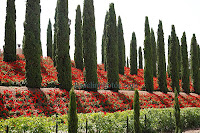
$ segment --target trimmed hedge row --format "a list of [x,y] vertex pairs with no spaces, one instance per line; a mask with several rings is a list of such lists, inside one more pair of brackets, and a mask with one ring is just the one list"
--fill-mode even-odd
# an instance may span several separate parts
[[[133,118],[134,118],[132,109],[127,111],[111,113],[104,113],[78,114],[78,132],[86,132],[86,119],[88,119],[87,128],[88,132],[97,132],[99,131],[104,132],[108,132],[119,133],[126,132],[127,128],[127,115],[129,119],[129,132],[133,132]],[[0,132],[5,130],[7,125],[9,125],[9,131],[14,132],[21,132],[25,131],[34,132],[44,132],[46,133],[55,132],[56,118],[58,125],[58,131],[67,131],[68,124],[67,121],[67,115],[59,116],[58,115],[57,119],[55,115],[51,117],[35,117],[37,116],[29,117],[24,117],[12,118],[0,121]],[[175,128],[175,118],[173,115],[174,108],[158,109],[150,108],[152,109],[144,109],[140,111],[140,120],[142,128],[142,132],[160,132],[173,131]],[[181,111],[181,121],[184,129],[193,128],[200,128],[200,108],[182,108]],[[146,119],[144,118],[146,114]]]

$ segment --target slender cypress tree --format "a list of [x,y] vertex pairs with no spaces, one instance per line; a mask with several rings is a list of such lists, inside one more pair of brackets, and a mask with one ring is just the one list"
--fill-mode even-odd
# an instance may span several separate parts
[[179,78],[178,74],[179,76],[178,61],[178,47],[176,34],[174,25],[172,25],[172,28],[170,40],[170,56],[169,54],[170,62],[170,71],[172,82],[172,87],[173,89],[177,88],[177,92],[179,93],[180,91],[179,82]]
[[174,109],[175,123],[175,133],[182,133],[181,125],[180,114],[180,107],[178,98],[178,94],[176,88],[175,89],[174,93],[175,91],[175,98]]
[[132,35],[132,39],[130,45],[130,74],[133,75],[135,75],[133,74],[137,75],[137,44],[135,32],[133,32]]
[[27,0],[26,7],[26,13],[24,27],[24,33],[25,37],[24,44],[24,53],[26,61],[26,67],[25,65],[26,73],[26,79],[27,83],[26,86],[32,88],[40,88],[41,86],[42,77],[41,76],[41,67],[40,63],[41,59],[41,55],[42,55],[41,50],[40,31],[40,13],[41,11],[40,0]]
[[64,90],[70,91],[70,90],[72,86],[71,66],[71,60],[69,54],[69,37],[68,12],[68,0],[58,0],[57,7],[58,14],[57,15],[57,28],[56,43],[57,51],[59,51],[56,56],[56,60],[58,75],[59,88],[62,89],[66,89]]
[[6,62],[11,62],[16,61],[16,15],[15,4],[15,0],[7,0],[6,16],[5,29],[5,39],[4,52],[4,56],[3,60]]
[[107,48],[107,70],[108,84],[110,85],[112,85],[108,88],[114,91],[118,91],[119,87],[119,76],[118,59],[118,52],[117,35],[116,17],[115,12],[114,5],[112,2],[110,5],[109,11],[107,31],[107,41],[108,39]]
[[139,69],[143,69],[143,60],[142,51],[141,47],[139,47]]
[[178,48],[178,71],[179,73],[178,74],[180,80],[181,78],[181,48],[178,36],[177,38],[177,42]]
[[127,55],[127,60],[126,64],[127,62],[127,67],[129,67],[129,60]]
[[167,68],[168,76],[169,77],[171,78],[170,69],[171,71],[170,64],[170,34],[168,37],[168,64]]
[[190,48],[191,52],[190,51],[191,55],[191,63],[192,73],[193,85],[195,92],[195,93],[200,94],[200,90],[199,85],[200,81],[199,83],[200,80],[199,75],[199,61],[198,57],[197,44],[196,37],[194,33],[191,41],[191,50]]
[[55,19],[54,28],[54,42],[52,46],[52,57],[54,64],[55,67],[56,65],[56,52],[57,54],[56,49],[56,45],[57,41],[56,43],[57,39],[56,40],[57,36],[57,12],[58,14],[57,10],[57,6],[56,5],[55,14],[54,21]]
[[151,38],[152,52],[152,62],[153,76],[156,77],[157,77],[157,64],[156,66],[157,62],[157,55],[156,51],[157,53],[156,48],[156,43],[155,38],[154,31],[151,27]]
[[97,86],[98,82],[97,75],[97,60],[96,35],[95,22],[94,9],[93,0],[84,0],[83,18],[83,37],[84,55],[84,61],[86,73],[86,84],[95,84],[95,87],[89,89],[88,87],[87,90],[97,91]]
[[81,14],[80,5],[77,6],[76,14],[75,29],[75,51],[74,56],[75,64],[77,69],[83,70],[83,50],[82,35],[82,23]]
[[134,112],[134,132],[137,133],[142,133],[140,122],[139,118],[140,116],[140,108],[139,95],[138,90],[135,90],[134,99],[134,106],[133,104]]
[[119,74],[125,75],[124,74],[125,59],[125,46],[124,37],[123,28],[121,20],[121,18],[119,15],[118,20],[118,54],[120,63],[119,61],[118,65],[119,63]]
[[157,53],[158,69],[158,81],[159,87],[162,92],[167,93],[168,89],[167,88],[166,73],[166,69],[165,54],[165,49],[164,36],[162,24],[162,21],[159,21],[158,29],[157,36],[158,34],[157,43]]
[[77,109],[76,99],[76,95],[74,91],[74,90],[73,86],[72,89],[70,91],[70,100],[69,105],[68,120],[68,129],[69,133],[77,133],[78,126],[78,122]]
[[154,88],[153,85],[153,77],[152,62],[152,49],[150,39],[150,31],[148,17],[146,17],[145,20],[145,33],[144,48],[144,56],[145,62],[144,75],[144,79],[146,90],[151,93],[152,93]]
[[189,70],[188,57],[187,44],[186,37],[186,33],[184,32],[182,37],[181,40],[181,45],[182,43],[181,48],[181,52],[182,58],[181,63],[181,67],[182,71],[181,69],[182,75],[181,73],[182,83],[182,87],[184,91],[184,92],[189,94],[190,90],[189,85]]
[[52,27],[50,19],[49,18],[49,22],[47,32],[47,56],[51,57],[52,59]]

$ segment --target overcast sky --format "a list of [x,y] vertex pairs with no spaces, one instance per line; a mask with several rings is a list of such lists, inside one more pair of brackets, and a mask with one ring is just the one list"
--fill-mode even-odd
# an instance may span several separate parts
[[[149,18],[150,27],[154,29],[155,34],[157,39],[157,33],[158,23],[161,19],[163,23],[164,34],[165,38],[165,51],[167,56],[167,41],[168,37],[171,33],[171,25],[174,24],[179,40],[181,37],[183,32],[186,31],[188,45],[188,49],[190,46],[191,38],[193,33],[195,33],[197,38],[197,42],[200,43],[200,7],[200,0],[94,0],[95,12],[96,29],[97,37],[97,49],[98,63],[102,62],[101,61],[101,41],[103,32],[104,22],[106,12],[109,8],[109,4],[113,2],[115,5],[115,10],[118,18],[119,14],[122,19],[126,49],[126,56],[129,56],[130,43],[131,37],[133,30],[136,34],[137,42],[138,47],[141,46],[143,47],[144,37],[144,28],[145,16],[148,16]],[[55,9],[57,0],[41,0],[41,39],[43,51],[43,55],[46,56],[46,33],[49,17],[54,25],[54,21]],[[24,30],[23,23],[25,19],[25,10],[26,0],[15,0],[17,17],[16,24],[17,40],[17,44],[22,44],[23,34]],[[69,0],[69,17],[71,21],[70,49],[70,53],[71,59],[74,59],[74,37],[75,15],[75,11],[79,3],[83,11],[83,0]],[[3,49],[4,41],[4,31],[6,11],[6,0],[0,0],[0,49]]]

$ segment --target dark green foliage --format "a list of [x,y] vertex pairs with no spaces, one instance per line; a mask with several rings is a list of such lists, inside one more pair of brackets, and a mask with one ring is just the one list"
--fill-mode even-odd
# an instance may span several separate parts
[[74,56],[75,64],[77,69],[83,70],[83,49],[82,34],[82,21],[81,14],[80,5],[77,6],[76,14],[75,33],[75,51]]
[[139,56],[139,69],[143,69],[143,62],[142,49],[143,48],[139,47],[139,54],[138,52]]
[[172,89],[178,88],[177,89],[178,94],[180,92],[179,81],[179,75],[178,60],[178,48],[177,39],[175,31],[175,28],[173,24],[172,27],[172,28],[170,40],[170,56],[169,54],[170,62],[170,71],[172,82]]
[[186,35],[184,31],[182,38],[181,39],[181,54],[182,58],[181,63],[181,69],[182,75],[181,73],[182,78],[181,76],[182,80],[182,87],[184,91],[184,92],[189,94],[190,90],[189,85],[189,71],[188,56],[187,46]]
[[118,62],[119,66],[119,74],[125,75],[124,74],[125,59],[125,46],[124,37],[123,28],[121,20],[121,18],[119,15],[118,20],[118,49],[119,63]]
[[157,77],[157,54],[156,51],[157,53],[156,48],[156,43],[155,38],[154,31],[155,30],[151,29],[151,38],[152,52],[152,62],[153,76],[156,77]]
[[71,60],[69,54],[69,34],[68,15],[68,0],[58,0],[57,7],[57,13],[58,11],[57,18],[57,28],[56,43],[57,51],[58,51],[56,56],[56,60],[58,76],[59,87],[60,89],[64,89],[68,91],[70,91],[70,90],[72,86],[71,66]]
[[170,57],[169,59],[170,55],[170,34],[168,37],[168,64],[167,69],[168,77],[171,77],[170,70],[171,70],[170,65]]
[[56,43],[57,38],[56,40],[57,32],[57,7],[56,5],[55,14],[55,18],[54,16],[55,21],[54,26],[54,42],[52,46],[52,57],[54,64],[55,67],[56,65],[56,45],[57,41]]
[[137,133],[142,133],[140,121],[139,119],[140,115],[140,108],[139,95],[138,90],[135,90],[134,99],[134,106],[133,104],[134,112],[134,132]]
[[[95,84],[95,86],[98,84],[97,73],[97,56],[96,39],[96,35],[95,22],[94,9],[93,0],[84,0],[83,18],[83,35],[84,57],[84,61],[86,73],[86,84]],[[95,87],[93,88],[87,88],[87,90],[97,91],[97,87]]]
[[132,75],[136,74],[137,76],[137,44],[135,32],[133,32],[132,35],[132,39],[130,45],[130,74]]
[[180,80],[181,78],[181,48],[180,43],[178,37],[177,37],[178,51],[178,68],[179,76],[178,74]]
[[129,67],[129,60],[127,55],[127,63],[126,61],[127,65],[125,66]]
[[107,24],[107,53],[107,72],[108,84],[113,85],[108,88],[114,91],[118,91],[119,87],[119,76],[118,59],[118,51],[117,34],[116,17],[114,6],[114,4],[112,3],[110,4],[108,20]]
[[174,109],[175,123],[175,133],[181,133],[182,131],[181,127],[180,112],[180,108],[179,104],[178,95],[176,88],[175,89],[174,93],[175,91],[175,98]]
[[195,92],[195,93],[200,94],[200,90],[199,86],[200,88],[199,83],[200,83],[199,80],[200,82],[199,73],[199,61],[198,56],[197,43],[195,34],[194,33],[191,41],[191,50],[190,48],[191,52],[190,50],[191,56],[191,65],[192,73],[193,85]]
[[26,13],[24,27],[24,33],[25,37],[24,42],[24,53],[26,61],[26,67],[25,65],[26,73],[26,79],[27,83],[26,86],[32,88],[40,88],[41,86],[42,79],[41,74],[41,66],[40,64],[42,52],[41,48],[40,33],[40,13],[41,11],[40,0],[27,0],[26,7]]
[[158,34],[157,41],[157,53],[158,69],[158,81],[159,87],[162,92],[167,93],[168,89],[167,88],[166,73],[166,69],[165,54],[165,49],[164,36],[162,24],[162,21],[159,21],[158,29],[157,36]]
[[106,72],[106,64],[107,60],[106,57],[106,53],[107,39],[106,31],[107,23],[108,16],[108,12],[106,12],[105,20],[104,25],[104,27],[102,39],[102,64],[104,64],[104,69]]
[[4,52],[4,56],[3,60],[6,62],[11,62],[16,61],[16,13],[15,4],[15,0],[7,0],[6,16],[5,29],[5,39]]
[[68,118],[68,132],[71,133],[77,133],[78,126],[78,122],[77,109],[76,99],[76,95],[74,91],[74,89],[73,87],[70,91],[70,101],[69,105]]
[[52,59],[52,27],[50,19],[49,18],[49,22],[47,32],[47,56],[51,57]]
[[151,93],[152,93],[154,88],[153,87],[153,77],[152,62],[152,48],[150,38],[150,31],[148,17],[146,17],[145,20],[145,33],[144,48],[144,56],[145,62],[144,75],[144,79],[146,90]]

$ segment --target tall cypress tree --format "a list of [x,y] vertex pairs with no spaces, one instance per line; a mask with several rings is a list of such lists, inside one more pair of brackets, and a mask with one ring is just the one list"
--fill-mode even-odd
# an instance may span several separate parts
[[127,60],[126,64],[128,65],[125,66],[129,67],[129,60],[127,55]]
[[40,31],[40,13],[41,11],[40,0],[27,0],[26,7],[26,13],[24,27],[24,33],[25,37],[24,44],[24,53],[26,61],[26,67],[25,65],[26,73],[26,79],[27,83],[26,86],[32,88],[40,88],[41,86],[42,77],[41,76],[41,67],[40,63],[41,59],[41,55],[42,55],[41,50]]
[[69,34],[68,15],[68,0],[58,0],[57,7],[58,14],[57,15],[57,30],[56,43],[57,51],[59,51],[56,56],[56,60],[58,75],[59,88],[62,89],[66,89],[64,90],[70,91],[70,90],[72,86],[71,66],[71,61],[69,53]]
[[151,38],[152,52],[152,62],[153,76],[156,77],[157,77],[157,66],[156,63],[157,65],[157,60],[156,47],[156,43],[155,38],[154,31],[151,27]]
[[47,56],[51,57],[52,59],[52,27],[50,19],[49,18],[49,22],[47,32]]
[[107,39],[106,31],[107,23],[108,16],[108,12],[106,12],[105,21],[104,23],[104,27],[102,39],[102,64],[104,64],[104,69],[106,72],[106,61],[107,63],[106,58],[106,53]]
[[191,41],[191,50],[190,48],[191,52],[190,51],[191,55],[191,63],[192,73],[193,85],[195,92],[195,93],[200,94],[200,90],[199,85],[200,81],[199,83],[200,79],[199,74],[199,61],[198,57],[197,44],[196,37],[194,33]]
[[118,51],[117,34],[116,17],[115,12],[114,5],[112,2],[110,5],[109,11],[107,31],[107,41],[108,39],[107,46],[107,70],[108,84],[111,84],[110,89],[114,91],[118,91],[119,87],[119,76],[118,59]]
[[4,59],[2,59],[6,62],[11,62],[16,61],[16,13],[15,4],[15,0],[7,0],[6,16],[5,29],[5,38],[4,55]]
[[95,84],[95,87],[94,87],[90,89],[89,88],[86,90],[90,90],[92,89],[93,91],[97,91],[97,87],[96,85],[98,84],[97,73],[97,60],[96,35],[95,22],[94,9],[93,0],[84,0],[83,18],[83,37],[84,55],[84,61],[86,73],[86,84]]
[[57,36],[57,12],[58,14],[57,10],[57,6],[56,5],[55,14],[54,21],[55,19],[54,28],[54,42],[52,46],[52,58],[54,62],[54,66],[56,66],[56,45],[57,41],[56,43],[57,39],[56,40]]
[[178,36],[177,37],[178,52],[178,70],[179,74],[178,72],[179,76],[178,74],[180,80],[181,78],[181,48]]
[[172,25],[172,28],[170,40],[170,56],[169,54],[170,62],[170,71],[172,82],[172,87],[173,89],[177,88],[177,92],[179,93],[180,91],[179,82],[179,78],[178,74],[179,76],[178,61],[178,47],[176,34],[174,25]]
[[121,18],[119,15],[118,20],[118,54],[120,63],[119,61],[118,65],[119,63],[119,74],[125,75],[124,74],[125,59],[125,46],[124,37],[123,28],[121,20]]
[[139,56],[139,69],[143,69],[143,62],[142,49],[143,48],[139,47],[139,54],[138,52]]
[[189,94],[190,90],[189,85],[189,70],[188,57],[187,44],[186,37],[186,33],[184,32],[182,37],[181,40],[181,52],[182,58],[181,63],[181,67],[182,71],[181,69],[182,75],[181,73],[182,83],[182,87],[184,91],[184,92]]
[[168,37],[168,66],[167,67],[168,77],[171,77],[170,70],[171,70],[170,65],[170,34]]
[[137,44],[135,32],[133,32],[132,35],[132,39],[130,45],[130,74],[132,75],[136,74],[137,76]]
[[162,24],[162,21],[159,21],[158,29],[157,36],[158,34],[157,41],[157,53],[158,69],[158,81],[159,87],[162,92],[167,93],[168,89],[167,90],[166,74],[166,69],[165,54],[165,49],[164,36]]
[[83,50],[82,35],[82,23],[81,14],[80,5],[77,6],[76,14],[75,29],[75,51],[74,56],[75,64],[77,69],[83,70]]
[[145,63],[144,74],[144,78],[145,86],[147,91],[152,93],[154,88],[153,87],[153,77],[152,62],[152,49],[150,39],[150,31],[148,17],[146,17],[145,20],[145,33],[144,48],[144,55]]

